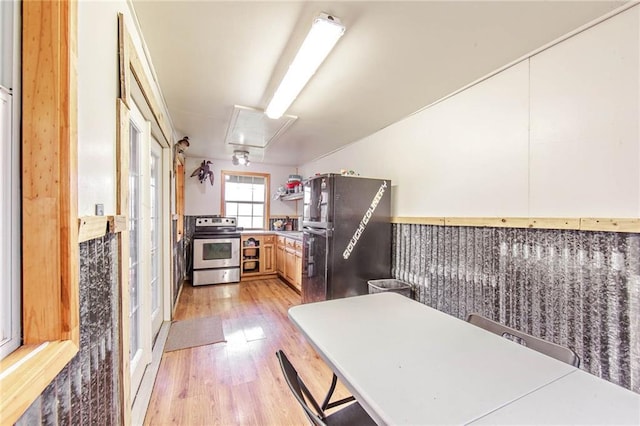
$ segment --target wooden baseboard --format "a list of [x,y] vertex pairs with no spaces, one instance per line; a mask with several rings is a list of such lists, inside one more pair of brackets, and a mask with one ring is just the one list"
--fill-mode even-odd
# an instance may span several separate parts
[[246,281],[250,281],[266,279],[274,278],[277,274],[275,271],[274,273],[262,274],[257,274],[247,275],[241,276],[241,282]]

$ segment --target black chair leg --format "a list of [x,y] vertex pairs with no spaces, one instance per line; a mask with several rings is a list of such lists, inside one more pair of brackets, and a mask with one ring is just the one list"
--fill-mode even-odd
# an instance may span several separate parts
[[321,406],[323,411],[355,400],[356,399],[352,396],[347,397],[334,402],[329,402],[335,390],[337,383],[337,377],[335,373],[334,373],[332,378],[332,382],[328,392]]

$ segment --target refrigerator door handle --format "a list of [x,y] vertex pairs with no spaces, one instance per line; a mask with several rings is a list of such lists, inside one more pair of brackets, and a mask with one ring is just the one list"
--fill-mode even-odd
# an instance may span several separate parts
[[321,229],[321,230],[310,228],[305,227],[304,229],[303,227],[303,232],[306,232],[310,234],[318,235],[324,237],[329,237],[332,235],[332,231],[329,229]]
[[310,236],[307,242],[307,249],[305,253],[307,275],[308,277],[312,277],[315,275],[314,270],[314,254],[313,245],[315,238]]
[[314,251],[314,246],[315,238],[310,236],[307,242],[306,241],[307,247],[307,256],[310,260],[311,263],[313,261]]

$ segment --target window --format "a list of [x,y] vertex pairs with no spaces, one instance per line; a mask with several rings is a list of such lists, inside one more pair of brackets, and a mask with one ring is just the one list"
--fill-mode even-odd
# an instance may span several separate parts
[[222,175],[224,183],[222,190],[222,196],[223,216],[237,217],[237,226],[246,229],[267,229],[266,223],[268,219],[269,205],[269,174],[253,173],[233,172],[223,171]]
[[16,207],[18,180],[16,173],[15,151],[17,147],[14,142],[12,120],[12,97],[9,91],[0,85],[0,205],[0,240],[2,247],[2,255],[0,259],[0,300],[2,300],[2,310],[0,316],[0,358],[4,357],[18,347],[20,343],[20,290],[18,273],[18,257],[19,251],[17,233],[17,216]]
[[14,74],[13,66],[15,62],[13,45],[14,37],[13,25],[14,15],[14,2],[1,2],[0,7],[0,44],[3,54],[0,58],[0,79],[0,243],[1,247],[0,266],[0,299],[2,306],[0,313],[0,359],[14,351],[20,344],[20,318],[21,314],[20,297],[19,256],[20,251],[19,242],[19,174],[18,142],[16,113],[17,109],[13,101]]

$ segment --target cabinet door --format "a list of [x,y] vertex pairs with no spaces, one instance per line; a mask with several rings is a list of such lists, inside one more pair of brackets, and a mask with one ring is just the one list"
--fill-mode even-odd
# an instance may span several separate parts
[[285,250],[285,277],[290,283],[295,284],[295,251],[287,248]]
[[295,277],[294,286],[300,290],[301,290],[302,272],[302,252],[300,251],[296,251],[295,254]]
[[279,274],[284,277],[285,275],[285,259],[286,255],[284,245],[278,245],[276,249],[277,250],[276,257],[276,267],[278,274]]
[[264,244],[262,249],[263,261],[261,265],[262,269],[261,272],[266,273],[271,273],[275,272],[274,252],[274,248],[273,244]]

